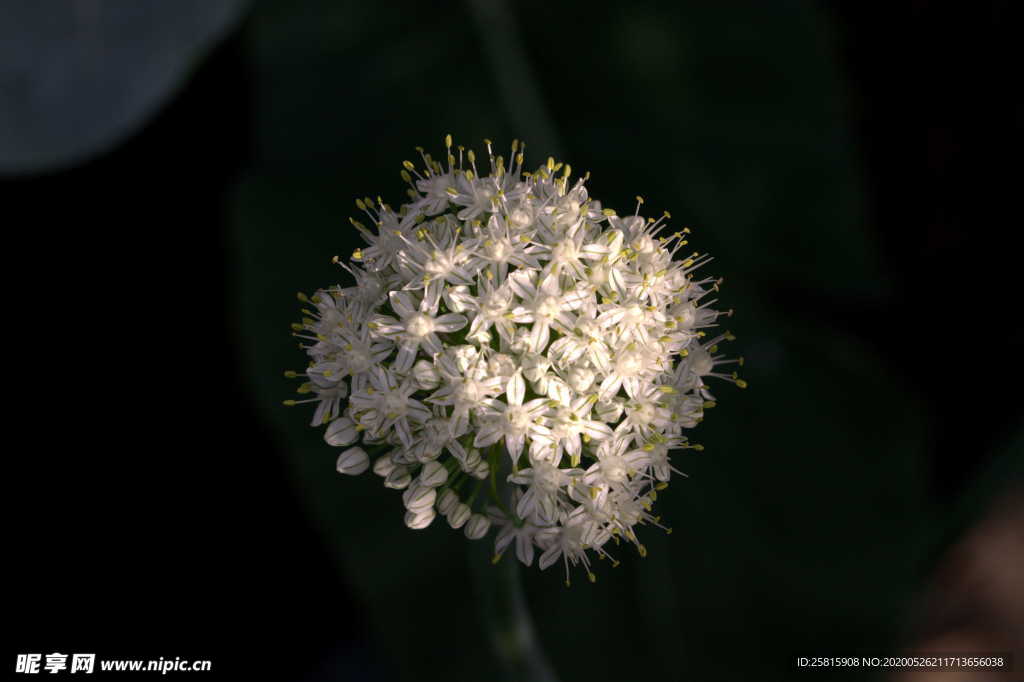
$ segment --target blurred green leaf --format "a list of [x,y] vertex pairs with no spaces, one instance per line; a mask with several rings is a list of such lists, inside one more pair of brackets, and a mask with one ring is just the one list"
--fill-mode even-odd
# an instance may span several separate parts
[[247,0],[78,0],[63,2],[8,2],[0,6],[0,173],[28,173],[56,169],[81,162],[116,145],[141,127],[179,88],[201,57],[238,21],[247,5]]

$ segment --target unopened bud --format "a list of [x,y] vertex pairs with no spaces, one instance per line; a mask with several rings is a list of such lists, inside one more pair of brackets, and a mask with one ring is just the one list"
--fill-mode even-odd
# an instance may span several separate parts
[[375,460],[373,466],[373,471],[377,476],[386,477],[393,471],[396,466],[390,456],[382,456]]
[[358,432],[356,431],[354,422],[349,417],[341,417],[332,421],[328,426],[325,432],[324,439],[330,445],[338,447],[344,447],[350,445],[358,440]]
[[458,495],[452,489],[445,489],[438,498],[437,505],[437,510],[442,514],[447,516],[460,502]]
[[424,486],[431,488],[436,488],[444,484],[448,478],[448,472],[444,465],[436,461],[430,461],[424,464],[419,477],[420,483]]
[[440,374],[431,361],[420,359],[413,367],[411,372],[413,380],[420,389],[430,391],[436,389],[440,383]]
[[336,468],[339,473],[350,475],[359,475],[365,472],[369,467],[369,459],[365,451],[359,447],[355,447],[342,452],[337,459]]
[[463,503],[457,503],[447,514],[448,524],[454,529],[458,529],[464,526],[470,518],[472,514],[470,507]]
[[478,449],[473,448],[469,450],[464,460],[460,461],[460,464],[463,471],[470,474],[475,470],[482,460]]
[[399,465],[396,465],[392,471],[386,477],[384,485],[388,488],[401,490],[409,486],[412,479],[407,467]]
[[403,502],[407,510],[417,512],[427,508],[433,508],[436,498],[436,490],[430,487],[424,486],[418,478],[417,480],[411,484],[403,494]]
[[472,514],[466,524],[464,532],[467,538],[471,540],[475,540],[483,538],[489,531],[491,523],[487,517],[481,514]]
[[474,469],[471,473],[472,476],[476,478],[481,480],[485,479],[489,476],[490,472],[490,467],[488,463],[482,460]]
[[411,529],[423,529],[430,525],[437,515],[433,509],[429,507],[424,510],[416,512],[412,511],[407,511],[405,518],[405,524]]

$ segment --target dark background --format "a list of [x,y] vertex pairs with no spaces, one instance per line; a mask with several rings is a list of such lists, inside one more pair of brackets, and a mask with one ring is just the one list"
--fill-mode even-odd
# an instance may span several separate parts
[[4,178],[10,352],[8,438],[7,612],[14,652],[96,652],[101,658],[210,657],[217,672],[284,679],[490,679],[495,668],[475,605],[465,540],[441,525],[416,533],[402,527],[398,496],[368,477],[341,480],[306,411],[279,407],[292,388],[280,374],[304,361],[287,332],[298,312],[293,296],[342,279],[328,261],[356,245],[347,223],[355,196],[374,195],[398,204],[400,163],[418,144],[437,151],[448,131],[468,147],[525,137],[534,165],[553,153],[592,175],[591,194],[622,210],[643,193],[653,214],[665,209],[694,230],[693,245],[714,254],[751,389],[719,388],[719,405],[697,432],[707,451],[678,459],[689,475],[659,501],[673,537],[647,533],[650,554],[566,590],[557,571],[526,570],[526,587],[542,638],[562,679],[788,679],[794,655],[871,649],[888,653],[915,640],[915,606],[944,555],[1020,475],[1020,253],[1009,245],[1019,228],[1019,75],[1010,69],[1012,30],[1006,3],[646,3],[514,3],[514,11],[476,14],[467,5],[396,2],[365,4],[322,2],[257,2],[222,42],[200,60],[167,105],[117,146],[75,166]]

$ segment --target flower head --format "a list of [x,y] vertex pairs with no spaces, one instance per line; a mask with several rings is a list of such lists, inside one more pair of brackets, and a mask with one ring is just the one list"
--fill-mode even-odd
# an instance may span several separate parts
[[421,168],[406,160],[402,173],[411,200],[396,211],[380,200],[358,199],[356,205],[370,223],[350,220],[365,242],[343,266],[354,278],[355,286],[327,288],[299,299],[308,306],[294,329],[309,357],[308,369],[287,375],[303,379],[296,402],[316,402],[313,425],[326,425],[325,441],[343,450],[336,470],[354,476],[370,468],[391,488],[402,490],[406,524],[413,529],[428,527],[439,514],[473,540],[496,528],[496,556],[514,545],[518,560],[530,565],[537,554],[542,570],[561,558],[566,568],[582,564],[593,581],[588,552],[609,559],[608,540],[625,540],[646,553],[635,532],[636,525],[661,525],[650,507],[676,470],[670,454],[684,448],[701,449],[682,433],[698,424],[714,400],[705,382],[709,377],[747,386],[728,366],[738,361],[719,354],[717,345],[734,337],[728,332],[706,336],[724,314],[711,308],[720,282],[695,273],[711,259],[698,252],[674,258],[687,243],[688,229],[667,233],[668,213],[656,219],[640,217],[641,198],[633,215],[620,216],[589,197],[583,177],[572,181],[570,167],[552,160],[531,173],[524,170],[523,147],[514,141],[509,163],[487,143],[488,173],[480,176],[474,152],[454,147],[448,135],[444,163],[423,152]]

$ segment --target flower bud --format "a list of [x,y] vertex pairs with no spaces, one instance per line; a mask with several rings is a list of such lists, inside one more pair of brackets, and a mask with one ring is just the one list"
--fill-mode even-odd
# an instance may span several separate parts
[[386,477],[393,471],[396,466],[391,457],[387,455],[380,457],[373,462],[373,471],[377,476]]
[[454,529],[458,529],[465,525],[471,516],[471,510],[469,506],[463,503],[458,503],[452,507],[447,516],[449,525]]
[[469,287],[465,285],[448,286],[444,291],[443,296],[446,305],[450,312],[455,313],[462,313],[469,309],[466,303],[475,299],[470,292]]
[[418,478],[408,488],[403,494],[403,502],[406,508],[410,511],[418,512],[428,508],[432,509],[436,500],[436,490],[430,487],[424,486]]
[[461,372],[465,373],[470,366],[475,363],[478,353],[477,349],[470,345],[460,345],[453,347],[450,351],[452,356],[458,368]]
[[568,373],[566,377],[568,385],[573,390],[580,393],[584,393],[593,386],[595,379],[595,375],[594,371],[586,367],[576,365]]
[[551,365],[550,361],[544,356],[537,353],[529,352],[523,354],[522,358],[523,374],[524,378],[532,382],[537,382],[543,377]]
[[466,340],[476,343],[483,347],[489,346],[493,337],[492,334],[485,330],[481,329],[472,334],[467,335]]
[[489,374],[491,376],[507,379],[515,373],[516,369],[516,365],[512,357],[503,353],[497,353],[490,358],[487,365]]
[[441,493],[437,501],[437,510],[442,514],[447,516],[460,501],[458,495],[452,490],[448,488]]
[[487,517],[481,514],[472,514],[466,524],[464,532],[467,538],[471,540],[475,540],[480,539],[488,533],[491,523]]
[[419,480],[422,485],[431,488],[436,488],[444,484],[448,479],[448,472],[444,465],[435,460],[425,463],[420,473]]
[[476,478],[481,480],[485,479],[489,476],[490,472],[490,468],[488,462],[481,461],[474,469],[471,473],[472,476]]
[[518,208],[513,211],[509,217],[509,225],[515,229],[523,230],[533,222],[533,217],[530,212],[522,208]]
[[417,460],[413,452],[405,449],[399,449],[390,453],[390,456],[393,462],[397,465],[410,465],[415,464]]
[[515,353],[523,353],[528,350],[530,343],[530,330],[527,328],[522,326],[518,326],[513,335],[508,349]]
[[607,401],[599,401],[595,404],[594,409],[595,414],[600,420],[611,423],[618,421],[623,412],[623,403],[615,399]]
[[410,485],[412,479],[410,474],[408,468],[403,465],[396,465],[392,471],[387,476],[384,483],[385,487],[393,489],[403,489]]
[[414,382],[420,389],[431,391],[437,388],[440,383],[440,374],[431,361],[426,360],[420,360],[412,367],[411,374]]
[[326,442],[330,445],[338,447],[344,447],[350,445],[358,440],[358,432],[356,431],[354,422],[348,417],[339,417],[331,422],[326,429],[324,437]]
[[365,451],[359,447],[355,447],[342,452],[339,456],[336,463],[336,468],[339,473],[350,475],[359,475],[365,472],[369,467],[369,459]]
[[411,529],[423,529],[430,525],[436,517],[436,512],[429,507],[424,510],[416,512],[412,511],[407,511],[405,518],[405,524]]
[[462,460],[460,460],[460,464],[463,471],[467,473],[472,473],[482,460],[478,449],[474,448],[468,451],[466,457]]

